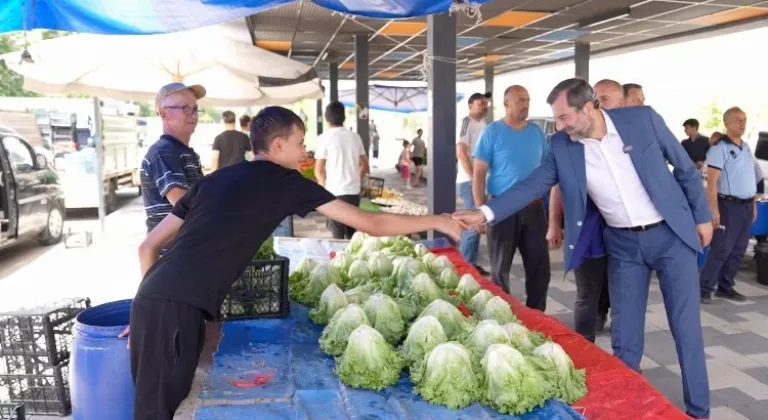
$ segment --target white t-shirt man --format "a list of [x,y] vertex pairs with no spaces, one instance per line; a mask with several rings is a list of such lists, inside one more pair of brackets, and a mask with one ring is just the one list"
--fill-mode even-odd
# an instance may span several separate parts
[[[470,158],[472,156],[481,134],[486,125],[485,119],[476,120],[468,116],[463,118],[457,139],[457,143],[463,143],[467,145]],[[459,162],[456,179],[457,184],[468,182],[472,181],[472,173],[468,174]]]
[[325,188],[335,196],[354,195],[360,194],[361,188],[361,156],[365,156],[362,140],[358,134],[342,127],[331,127],[320,135],[317,142],[316,159],[326,159],[326,177]]

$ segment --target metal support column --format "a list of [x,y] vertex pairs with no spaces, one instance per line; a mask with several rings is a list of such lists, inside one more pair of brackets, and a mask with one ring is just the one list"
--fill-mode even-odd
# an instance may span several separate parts
[[368,155],[370,138],[369,131],[369,47],[367,34],[354,34],[355,48],[355,64],[356,98],[357,132],[362,139],[366,155]]
[[[494,89],[494,65],[488,62],[485,66],[484,71],[485,91],[492,94]],[[486,118],[486,122],[490,124],[490,123],[494,121],[494,110],[493,103],[495,98],[491,97],[488,112]]]
[[93,126],[94,132],[92,132],[96,154],[96,171],[98,191],[98,214],[101,231],[105,232],[106,203],[105,202],[104,165],[104,153],[102,133],[102,123],[101,102],[98,97],[93,97],[93,110],[94,114],[93,121]]
[[338,82],[339,76],[338,67],[338,63],[332,62],[329,65],[329,73],[330,95],[330,102],[338,101]]
[[316,114],[317,122],[316,120],[317,134],[318,138],[322,134],[323,130],[324,117],[323,102],[322,98],[316,101],[317,106],[316,107]]
[[574,62],[575,60],[575,76],[583,79],[589,82],[589,73],[590,51],[590,44],[587,42],[577,42],[575,45]]
[[[427,39],[429,60],[428,79],[428,112],[429,124],[428,139],[429,143],[427,159],[428,173],[427,177],[428,187],[428,208],[430,215],[455,212],[456,200],[455,178],[456,174],[456,79],[456,17],[445,13],[428,15],[428,26]],[[429,231],[429,237],[444,236],[437,232]]]

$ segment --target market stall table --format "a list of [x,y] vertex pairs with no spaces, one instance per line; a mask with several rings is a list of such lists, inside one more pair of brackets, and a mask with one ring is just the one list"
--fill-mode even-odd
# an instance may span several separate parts
[[[447,256],[455,266],[459,274],[472,274],[481,286],[508,301],[521,322],[531,329],[548,335],[568,352],[577,368],[586,368],[589,394],[571,407],[557,400],[549,400],[545,406],[520,416],[506,416],[477,403],[458,411],[428,403],[412,393],[412,385],[405,372],[396,385],[377,392],[350,388],[343,385],[333,372],[334,360],[320,351],[318,340],[323,327],[312,324],[308,319],[306,307],[294,304],[290,318],[226,322],[222,330],[222,340],[216,353],[213,366],[205,382],[196,407],[195,418],[202,420],[225,418],[257,418],[261,419],[304,418],[350,419],[364,418],[402,419],[452,418],[557,419],[627,420],[656,419],[675,420],[688,418],[640,375],[624,366],[620,361],[590,343],[555,319],[540,312],[528,308],[479,275],[475,269],[465,262],[456,248],[434,248],[440,241],[426,244],[436,254]],[[298,263],[299,255],[328,260],[328,251],[344,249],[345,241],[286,238],[276,238],[275,245],[277,251]]]

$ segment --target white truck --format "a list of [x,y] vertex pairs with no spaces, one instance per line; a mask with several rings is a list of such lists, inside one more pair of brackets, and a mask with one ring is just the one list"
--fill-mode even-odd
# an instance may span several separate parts
[[[54,153],[54,166],[61,178],[65,194],[65,205],[67,209],[98,208],[99,204],[96,153],[93,140],[94,126],[94,108],[92,99],[68,98],[0,98],[0,110],[29,112],[35,114],[41,133],[43,145]],[[140,187],[139,171],[144,153],[143,141],[146,135],[145,127],[138,117],[139,106],[131,103],[102,99],[101,104],[103,163],[103,191],[107,214],[116,208],[116,190],[123,186]]]

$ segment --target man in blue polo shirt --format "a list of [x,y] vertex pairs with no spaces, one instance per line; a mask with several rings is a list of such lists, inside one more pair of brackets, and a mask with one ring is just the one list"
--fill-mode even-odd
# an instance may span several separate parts
[[143,199],[147,218],[146,222],[148,233],[168,215],[177,201],[190,189],[192,185],[203,177],[199,155],[188,145],[197,125],[199,109],[196,102],[207,94],[205,88],[199,85],[186,86],[182,83],[171,83],[161,88],[156,97],[155,105],[163,125],[163,135],[149,149],[142,163],[140,174]]
[[[498,196],[525,178],[540,165],[547,153],[548,144],[540,126],[527,122],[530,98],[526,88],[517,85],[507,88],[504,94],[505,117],[488,125],[484,130],[473,153],[474,161],[472,187],[475,206],[480,207],[491,197]],[[514,215],[492,226],[488,232],[488,246],[493,282],[509,292],[509,275],[515,252],[519,247],[523,262],[525,273],[526,306],[545,311],[550,275],[550,265],[548,247],[546,239],[547,227],[542,200],[538,199]]]
[[707,151],[706,162],[708,166],[707,196],[713,218],[714,232],[710,249],[700,275],[701,303],[712,303],[711,295],[717,285],[715,296],[737,301],[744,301],[745,297],[734,289],[735,275],[742,263],[749,239],[751,226],[757,215],[756,200],[757,190],[755,172],[755,162],[749,147],[742,139],[746,126],[746,115],[740,108],[734,107],[727,110],[723,117],[727,133]]

